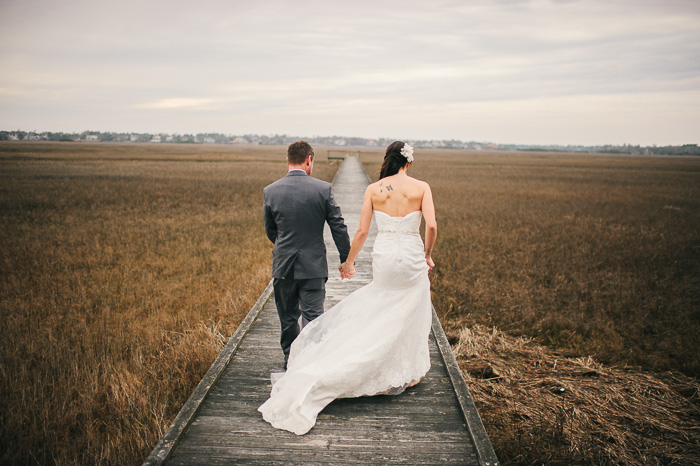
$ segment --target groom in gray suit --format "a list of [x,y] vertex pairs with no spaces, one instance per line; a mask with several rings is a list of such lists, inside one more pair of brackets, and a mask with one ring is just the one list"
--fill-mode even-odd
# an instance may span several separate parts
[[302,327],[323,313],[325,294],[325,285],[328,275],[325,245],[323,235],[324,225],[327,221],[340,256],[340,263],[345,262],[351,246],[340,208],[335,201],[329,183],[311,177],[314,155],[312,147],[306,141],[299,141],[289,145],[287,159],[289,170],[286,176],[264,188],[264,215],[266,234],[274,244],[273,253],[272,275],[276,305],[281,325],[281,345],[284,355],[284,367],[286,371],[291,344],[300,332],[299,317],[302,316]]

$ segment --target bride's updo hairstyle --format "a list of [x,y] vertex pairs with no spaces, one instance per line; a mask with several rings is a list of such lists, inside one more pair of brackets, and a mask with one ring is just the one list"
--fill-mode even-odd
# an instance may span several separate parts
[[380,169],[379,179],[394,175],[399,172],[399,170],[409,163],[408,159],[400,152],[406,144],[401,141],[396,141],[387,147],[383,163]]

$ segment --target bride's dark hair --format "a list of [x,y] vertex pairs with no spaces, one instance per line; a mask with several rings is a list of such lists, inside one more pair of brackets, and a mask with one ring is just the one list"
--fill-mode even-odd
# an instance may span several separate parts
[[394,175],[402,168],[408,164],[408,160],[401,153],[401,149],[404,147],[405,143],[401,141],[396,141],[387,147],[385,157],[380,170],[379,179]]

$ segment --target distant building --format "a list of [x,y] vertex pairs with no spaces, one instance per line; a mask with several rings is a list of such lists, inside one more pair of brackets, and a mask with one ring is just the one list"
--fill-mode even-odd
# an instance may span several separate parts
[[99,136],[97,135],[86,135],[86,141],[99,141]]
[[130,141],[133,142],[137,142],[139,138],[140,137],[136,134],[131,134],[130,137]]
[[174,138],[172,135],[168,135],[166,138],[166,142],[173,142]]
[[235,144],[246,144],[248,141],[244,138],[239,136],[232,140],[232,143]]
[[211,137],[205,137],[204,139],[204,143],[211,144],[217,143],[216,142],[215,138]]
[[153,143],[160,143],[161,141],[161,137],[160,135],[157,135],[153,136],[150,142]]

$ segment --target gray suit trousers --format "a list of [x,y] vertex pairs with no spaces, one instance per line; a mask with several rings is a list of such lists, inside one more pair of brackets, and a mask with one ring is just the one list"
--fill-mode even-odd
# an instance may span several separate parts
[[[326,278],[297,279],[291,278],[274,278],[273,284],[276,306],[281,325],[281,335],[280,342],[284,355],[284,367],[286,371],[291,345],[304,326],[322,314],[324,310],[325,288]],[[302,319],[302,326],[298,324],[300,315]]]

